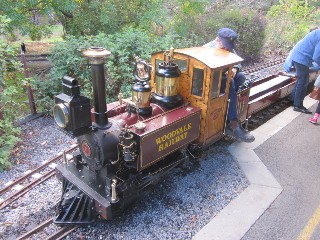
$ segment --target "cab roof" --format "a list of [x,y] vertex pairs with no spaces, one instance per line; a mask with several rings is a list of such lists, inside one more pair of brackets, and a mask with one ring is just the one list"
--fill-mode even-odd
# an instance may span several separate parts
[[174,52],[176,54],[182,54],[196,59],[202,62],[211,68],[219,68],[224,67],[242,62],[243,60],[242,58],[235,54],[230,52],[223,49],[218,49],[210,47],[191,47],[193,48],[175,49]]

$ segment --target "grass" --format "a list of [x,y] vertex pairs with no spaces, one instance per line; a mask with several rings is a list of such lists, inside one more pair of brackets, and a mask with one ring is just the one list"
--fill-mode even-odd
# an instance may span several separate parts
[[20,34],[16,34],[16,39],[18,40],[11,42],[15,45],[16,45],[17,49],[19,49],[21,43],[24,42],[26,46],[26,54],[46,54],[50,53],[50,49],[54,44],[56,42],[63,41],[63,26],[61,25],[55,25],[51,27],[52,33],[52,34],[43,38],[39,41],[32,41],[29,36],[24,36]]

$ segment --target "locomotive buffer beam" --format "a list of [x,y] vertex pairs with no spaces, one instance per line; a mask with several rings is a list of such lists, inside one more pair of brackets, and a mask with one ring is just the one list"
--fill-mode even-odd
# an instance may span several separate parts
[[58,215],[53,222],[59,225],[72,224],[84,224],[93,223],[97,218],[97,214],[101,215],[104,219],[108,219],[112,217],[111,210],[111,205],[110,201],[102,196],[106,196],[105,189],[105,183],[99,178],[93,179],[94,174],[86,167],[81,167],[80,169],[74,163],[57,165],[56,170],[58,178],[63,178],[63,194],[57,207]]

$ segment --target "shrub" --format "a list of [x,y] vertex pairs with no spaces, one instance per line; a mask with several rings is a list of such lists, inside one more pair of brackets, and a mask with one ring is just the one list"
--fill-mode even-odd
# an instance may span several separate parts
[[[16,52],[14,48],[4,40],[0,38],[0,111],[1,115],[0,124],[0,169],[10,166],[9,157],[11,150],[19,139],[18,137],[20,132],[19,128],[12,126],[15,119],[25,113],[27,106],[24,102],[27,98],[25,91],[25,86],[29,80],[24,78],[21,63],[15,59]],[[0,15],[0,34],[5,29],[10,20]]]
[[205,16],[209,19],[206,22],[206,31],[211,34],[206,36],[206,42],[213,40],[216,36],[219,29],[225,27],[231,28],[237,32],[239,36],[236,43],[237,53],[247,61],[250,61],[255,59],[259,56],[262,49],[265,35],[265,31],[266,23],[264,18],[257,12],[253,10],[247,9],[230,9],[226,8],[218,11],[212,12],[209,16]]
[[32,41],[39,41],[41,40],[43,36],[47,36],[51,34],[52,34],[52,32],[49,26],[45,25],[30,25],[29,30],[29,36]]
[[310,0],[309,3],[307,1],[293,0],[280,0],[279,4],[272,6],[267,15],[267,22],[268,22],[266,43],[265,45],[266,49],[277,49],[287,51],[298,41],[306,35],[312,27],[316,26],[320,24],[320,10],[317,6],[317,1]]
[[2,170],[10,166],[10,162],[8,160],[12,149],[19,140],[20,130],[20,128],[14,127],[11,122],[5,119],[0,119],[0,170]]
[[68,75],[77,79],[82,87],[82,94],[92,98],[91,71],[86,58],[82,56],[82,51],[92,46],[96,46],[103,47],[109,50],[112,54],[106,61],[106,90],[107,102],[115,100],[120,90],[123,92],[124,96],[129,96],[133,78],[133,62],[136,55],[148,61],[152,52],[169,49],[171,45],[176,48],[187,47],[198,44],[196,38],[184,39],[173,33],[169,33],[163,36],[151,35],[140,29],[129,27],[118,33],[108,35],[101,33],[96,36],[90,36],[80,37],[68,36],[65,41],[57,43],[51,51],[50,59],[53,65],[48,81],[37,81],[34,85],[35,94],[38,102],[45,103],[41,107],[41,109],[52,107],[53,101],[50,102],[48,99],[61,92],[61,81],[63,76]]

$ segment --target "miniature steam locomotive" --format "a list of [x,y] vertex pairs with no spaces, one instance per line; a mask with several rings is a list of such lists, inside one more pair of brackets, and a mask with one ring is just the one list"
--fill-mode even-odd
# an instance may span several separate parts
[[[57,125],[66,132],[77,138],[79,150],[73,154],[73,158],[56,166],[57,177],[62,180],[62,195],[57,207],[58,213],[54,221],[58,224],[80,224],[91,223],[98,218],[110,219],[134,201],[142,189],[159,181],[167,173],[187,158],[189,153],[197,155],[200,148],[208,146],[223,137],[228,107],[228,94],[233,66],[242,61],[240,57],[222,49],[195,47],[154,53],[151,57],[151,66],[138,58],[134,74],[136,81],[132,88],[132,98],[124,99],[119,94],[119,101],[106,104],[105,89],[104,62],[110,52],[102,48],[90,48],[82,53],[88,58],[92,69],[93,103],[87,98],[80,95],[80,86],[77,80],[67,76],[63,78],[63,92],[55,97],[54,116]],[[260,89],[250,95],[250,88],[243,89],[238,96],[240,120],[244,123],[248,117],[265,106],[266,102],[271,102],[289,93],[295,81],[291,76],[275,76],[270,79],[260,81],[260,88],[265,82],[274,81],[268,89]],[[220,93],[223,77],[226,77],[227,84],[224,93]]]

